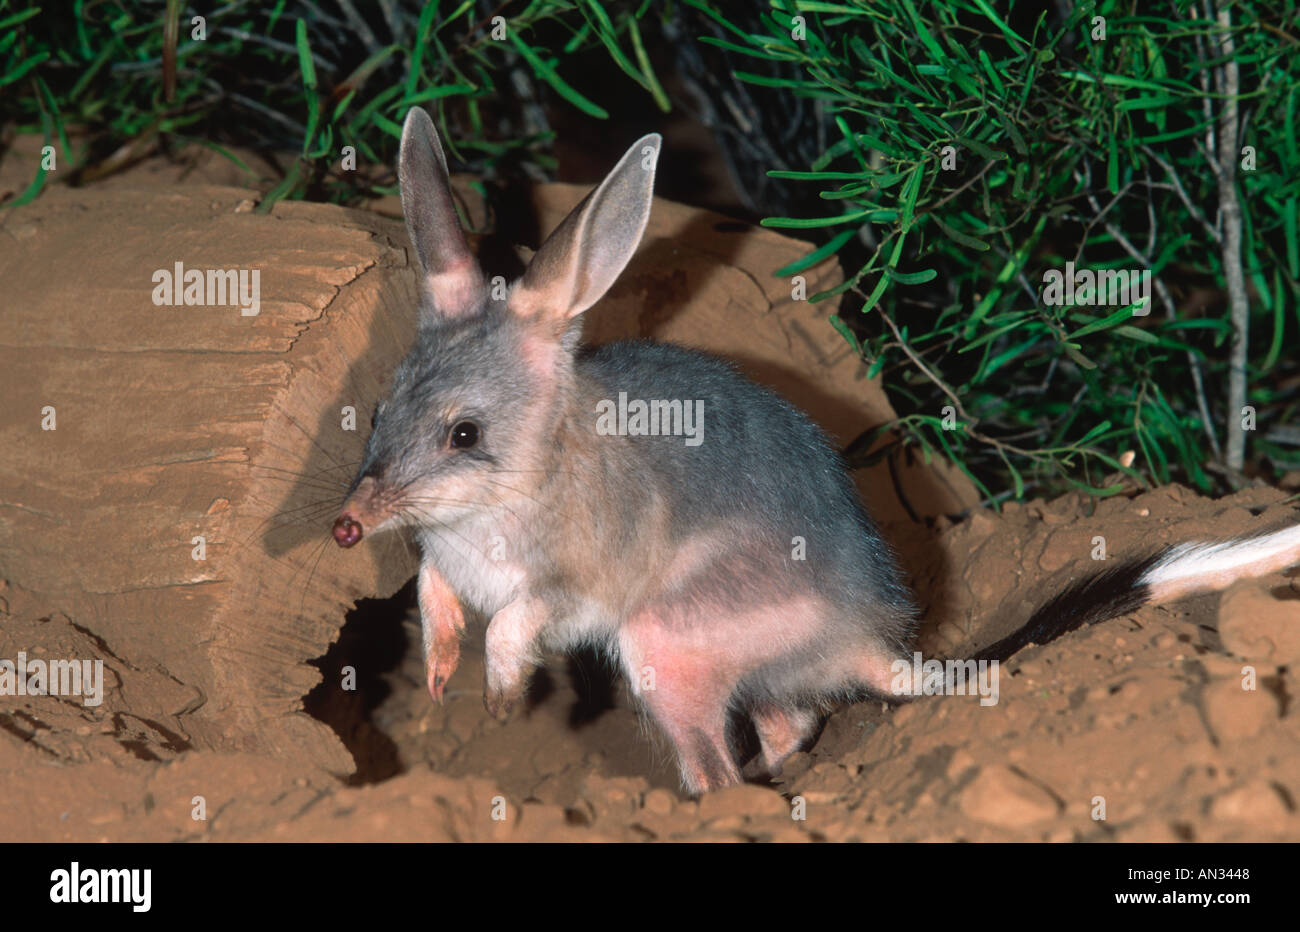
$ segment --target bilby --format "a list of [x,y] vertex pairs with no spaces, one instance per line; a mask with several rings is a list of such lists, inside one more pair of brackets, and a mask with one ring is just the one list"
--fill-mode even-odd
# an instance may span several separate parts
[[[609,289],[638,246],[648,220],[660,136],[643,136],[547,239],[508,294],[494,298],[457,222],[442,148],[428,114],[413,108],[404,122],[399,167],[402,205],[423,278],[417,339],[377,409],[358,474],[332,532],[344,548],[385,528],[411,527],[422,554],[418,588],[429,694],[438,702],[457,665],[466,606],[487,617],[485,703],[494,716],[508,714],[544,652],[588,644],[616,660],[636,698],[674,747],[684,789],[696,794],[737,782],[741,775],[727,731],[733,713],[752,720],[769,773],[809,739],[826,709],[863,694],[890,698],[894,661],[910,661],[918,614],[890,548],[860,503],[838,453],[806,415],[712,356],[669,345],[630,341],[588,349],[579,345],[581,315]],[[1135,607],[1284,567],[1300,559],[1300,527],[1242,541],[1180,546],[1086,582],[981,656],[1003,658],[1021,646]],[[694,446],[668,430],[640,430],[629,415],[616,431],[597,427],[614,405],[631,411],[634,400],[699,412],[707,428]]]

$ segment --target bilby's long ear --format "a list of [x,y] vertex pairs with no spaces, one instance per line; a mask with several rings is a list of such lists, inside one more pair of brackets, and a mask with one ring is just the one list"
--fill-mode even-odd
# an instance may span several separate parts
[[602,297],[620,274],[635,251],[644,232],[650,214],[655,170],[661,142],[659,134],[650,134],[636,141],[606,178],[564,220],[542,245],[509,298],[509,309],[521,315],[565,320],[583,312]]
[[470,250],[456,212],[449,184],[447,163],[432,120],[423,109],[416,107],[408,112],[402,132],[398,170],[402,205],[409,235],[424,272],[424,286],[428,300],[422,302],[422,314],[437,317],[453,317],[472,313],[482,306],[486,285],[480,267]]

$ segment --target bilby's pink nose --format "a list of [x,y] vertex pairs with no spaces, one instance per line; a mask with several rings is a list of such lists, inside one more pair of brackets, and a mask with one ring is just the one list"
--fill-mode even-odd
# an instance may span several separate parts
[[360,541],[363,535],[362,525],[347,513],[337,518],[333,525],[332,534],[337,544],[344,548],[350,548]]

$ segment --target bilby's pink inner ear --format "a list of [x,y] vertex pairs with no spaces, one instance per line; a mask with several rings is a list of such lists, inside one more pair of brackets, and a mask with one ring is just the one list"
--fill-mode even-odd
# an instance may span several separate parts
[[538,250],[521,280],[511,293],[508,307],[521,316],[565,320],[585,311],[605,294],[634,254],[648,222],[652,199],[654,175],[661,142],[659,134],[650,134],[635,142],[601,184],[566,217]]
[[472,313],[482,305],[486,292],[483,274],[469,247],[456,212],[449,183],[446,159],[432,121],[426,112],[417,107],[408,112],[402,134],[398,169],[402,204],[409,235],[424,273],[424,287],[430,300],[424,303],[424,313],[437,317],[454,317]]

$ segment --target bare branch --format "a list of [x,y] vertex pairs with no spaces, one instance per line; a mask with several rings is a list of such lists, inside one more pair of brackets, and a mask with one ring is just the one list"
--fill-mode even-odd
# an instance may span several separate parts
[[1242,216],[1236,188],[1239,122],[1238,112],[1239,70],[1233,55],[1235,50],[1230,11],[1226,3],[1218,10],[1217,20],[1221,31],[1220,52],[1226,61],[1216,69],[1216,79],[1224,96],[1219,122],[1216,174],[1218,182],[1219,210],[1223,228],[1223,240],[1221,244],[1222,265],[1233,332],[1230,360],[1227,411],[1228,419],[1226,453],[1226,467],[1239,472],[1244,465],[1246,435],[1239,422],[1246,400],[1246,374],[1249,328],[1249,306],[1242,264]]

